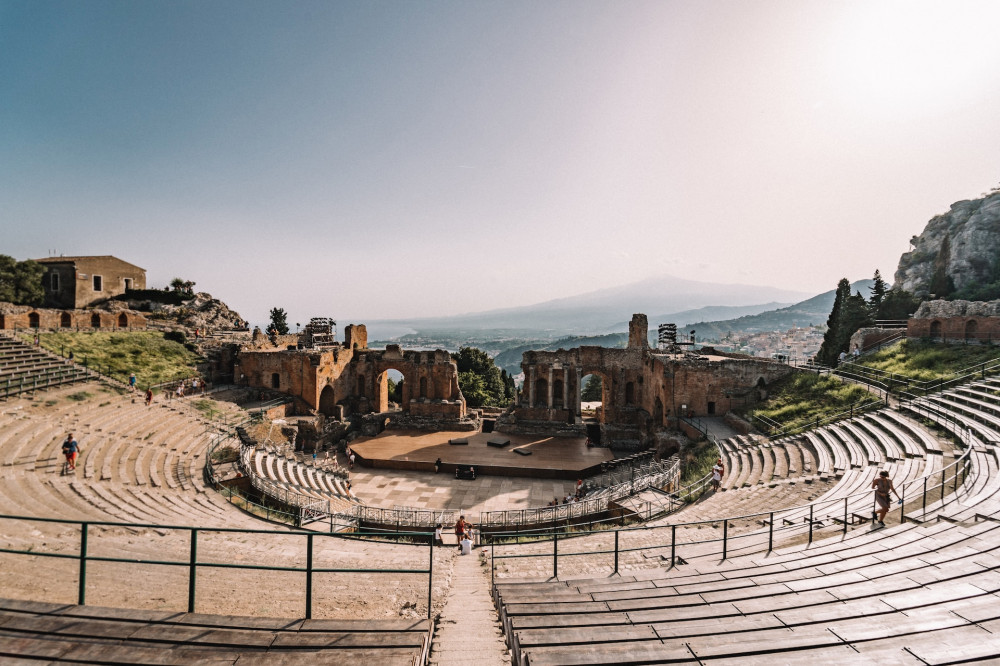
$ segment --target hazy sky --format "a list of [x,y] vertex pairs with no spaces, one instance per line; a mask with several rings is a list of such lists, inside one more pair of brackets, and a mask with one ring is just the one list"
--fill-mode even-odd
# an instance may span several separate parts
[[532,303],[667,273],[698,280],[783,286],[817,293],[834,288],[839,277],[868,278],[877,267],[889,278],[910,237],[955,200],[976,197],[1000,182],[1000,2],[754,1],[328,2],[0,1],[0,252],[22,259],[57,254],[112,254],[147,268],[150,284],[160,287],[179,275],[225,300],[252,321],[265,321],[270,306],[285,306],[293,322],[320,315],[349,320],[447,314]]

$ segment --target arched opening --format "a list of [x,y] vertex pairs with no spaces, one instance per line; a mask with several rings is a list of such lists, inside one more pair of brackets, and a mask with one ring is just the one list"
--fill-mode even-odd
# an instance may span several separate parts
[[940,320],[935,320],[931,322],[930,331],[930,337],[936,339],[940,339],[942,336],[942,324]]
[[28,317],[29,327],[34,328],[40,328],[40,315],[36,312],[31,312]]
[[535,402],[534,407],[548,408],[548,381],[544,378],[538,378],[535,383]]
[[374,411],[379,412],[406,410],[410,396],[406,380],[402,372],[394,368],[389,368],[379,374],[376,379]]
[[978,340],[978,322],[974,319],[966,322],[965,329],[965,340]]
[[625,388],[625,399],[626,405],[634,405],[635,401],[635,388],[633,382],[627,382]]
[[335,392],[332,386],[326,385],[321,392],[319,400],[319,412],[327,416],[332,416],[335,412],[336,403]]
[[280,389],[280,373],[271,373],[271,388]]
[[117,319],[117,324],[119,328],[127,328],[129,324],[128,317],[127,313],[120,313]]
[[565,405],[563,397],[564,389],[564,382],[560,379],[554,379],[553,384],[553,408],[558,409],[563,409]]
[[72,319],[71,315],[67,312],[62,312],[60,319],[60,326],[63,328],[72,328]]
[[101,316],[97,313],[92,313],[90,323],[92,328],[102,328]]
[[581,377],[580,402],[581,415],[585,421],[589,420],[600,423],[605,422],[605,414],[611,402],[610,388],[611,384],[607,377],[599,372],[588,371]]

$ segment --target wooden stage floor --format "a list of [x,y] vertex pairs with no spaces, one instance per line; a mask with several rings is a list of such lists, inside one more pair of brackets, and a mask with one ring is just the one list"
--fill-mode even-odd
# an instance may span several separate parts
[[[351,443],[350,448],[355,452],[358,464],[368,467],[428,471],[432,473],[435,459],[442,459],[442,473],[454,474],[455,466],[476,466],[480,475],[574,479],[596,473],[602,462],[613,460],[609,449],[586,446],[586,438],[543,437],[523,436],[492,433],[404,431],[394,430],[384,432],[373,438],[360,438]],[[511,444],[502,448],[488,446],[486,441],[495,437],[509,439]],[[468,445],[450,445],[448,440],[458,438],[468,439]],[[531,455],[524,456],[516,453],[516,449],[531,451]]]

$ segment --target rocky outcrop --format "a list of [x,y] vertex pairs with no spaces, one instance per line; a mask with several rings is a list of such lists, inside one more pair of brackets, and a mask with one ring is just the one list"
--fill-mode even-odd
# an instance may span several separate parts
[[955,202],[947,213],[932,218],[921,234],[911,240],[913,250],[902,255],[894,277],[894,285],[919,296],[935,293],[940,296],[947,295],[948,288],[961,289],[969,285],[985,284],[994,281],[1000,273],[1000,192],[994,192],[980,199]]

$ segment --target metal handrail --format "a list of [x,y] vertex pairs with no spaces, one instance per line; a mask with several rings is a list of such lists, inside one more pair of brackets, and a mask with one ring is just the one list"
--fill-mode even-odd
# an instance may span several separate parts
[[[304,607],[306,619],[312,619],[313,574],[328,573],[412,574],[427,575],[427,619],[431,618],[433,602],[433,573],[434,541],[432,532],[415,533],[411,536],[427,537],[428,567],[415,569],[395,568],[320,567],[313,565],[314,543],[316,538],[356,539],[376,534],[358,533],[347,535],[336,533],[330,534],[300,530],[277,531],[273,530],[130,523],[106,521],[84,521],[17,515],[0,514],[0,521],[32,521],[80,526],[80,542],[76,553],[41,551],[32,547],[26,550],[11,548],[0,548],[0,553],[78,560],[78,577],[77,604],[86,605],[87,577],[87,562],[101,562],[119,564],[150,564],[188,568],[188,597],[187,612],[194,613],[196,609],[197,570],[204,568],[296,572],[306,574]],[[212,533],[279,535],[283,538],[298,536],[306,540],[306,567],[208,561],[199,559],[197,550],[198,534],[207,532]],[[91,526],[187,531],[189,535],[190,558],[182,560],[161,560],[111,557],[89,554],[88,541],[91,536],[101,537],[102,531],[90,532]]]
[[[739,538],[763,536],[764,530],[757,530],[743,535],[729,536],[729,524],[758,520],[767,527],[768,553],[772,550],[776,533],[805,531],[804,524],[808,529],[808,543],[812,544],[815,526],[825,520],[842,523],[844,534],[848,529],[852,502],[857,508],[865,497],[873,497],[873,493],[867,490],[840,498],[820,501],[776,511],[754,513],[703,521],[694,521],[652,526],[614,528],[614,550],[591,550],[568,553],[559,553],[558,542],[566,539],[566,535],[558,531],[536,532],[530,536],[533,541],[539,542],[553,541],[553,553],[532,553],[496,554],[495,547],[506,541],[519,541],[523,535],[516,532],[496,532],[486,536],[490,550],[491,568],[494,576],[497,561],[507,559],[544,558],[552,557],[553,563],[553,577],[558,576],[558,558],[601,554],[614,555],[614,572],[618,573],[619,558],[621,553],[670,549],[669,566],[677,565],[677,528],[695,528],[723,524],[723,538],[695,540],[682,543],[686,547],[715,543],[720,543],[722,561],[731,554],[730,541]],[[941,488],[942,498],[950,480],[952,488],[951,499],[940,504],[937,510],[958,499],[957,495],[968,479],[972,448],[968,446],[961,456],[940,471],[941,482],[928,488],[927,482],[932,475],[922,477],[908,484],[901,484],[899,494],[902,498],[899,511],[901,523],[906,521],[907,489],[912,489],[915,483],[922,487],[922,493],[908,500],[912,502],[920,501],[926,516],[927,494]],[[621,533],[642,532],[647,533],[670,529],[670,542],[659,545],[646,545],[623,549],[620,544]],[[577,530],[573,537],[610,532],[608,530]],[[829,513],[832,507],[837,507],[837,514]],[[782,524],[776,528],[779,520]]]

